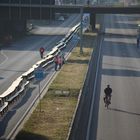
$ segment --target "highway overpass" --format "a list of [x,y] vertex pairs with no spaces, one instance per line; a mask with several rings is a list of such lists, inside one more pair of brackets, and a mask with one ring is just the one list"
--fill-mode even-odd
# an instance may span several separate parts
[[96,19],[96,14],[140,14],[140,6],[129,6],[125,7],[122,5],[79,5],[54,5],[54,1],[53,3],[46,3],[46,1],[42,0],[34,0],[36,1],[30,0],[20,0],[22,1],[16,0],[1,0],[0,3],[0,19],[2,24],[3,22],[5,26],[5,22],[10,24],[13,23],[21,23],[23,20],[23,23],[27,23],[25,21],[29,19],[45,19],[54,18],[56,12],[57,13],[90,13],[90,23],[93,31],[95,29]]
[[0,5],[0,19],[6,20],[18,20],[37,19],[46,19],[49,17],[50,13],[80,13],[80,12],[82,9],[84,13],[89,13],[92,15],[91,18],[91,24],[93,27],[94,30],[95,24],[96,14],[140,14],[140,6],[129,6],[125,7],[122,5],[123,6],[109,5],[110,6],[104,5],[49,5],[42,2],[38,3],[26,3],[26,0],[25,3],[7,3],[1,2]]

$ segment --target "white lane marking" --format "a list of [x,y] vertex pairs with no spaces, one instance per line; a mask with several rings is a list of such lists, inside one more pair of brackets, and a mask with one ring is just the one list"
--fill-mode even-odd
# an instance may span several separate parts
[[8,59],[8,57],[3,51],[2,49],[0,52],[5,58],[5,60],[1,63],[0,64],[1,65],[5,63]]
[[[101,55],[101,51],[103,40],[105,38],[102,37],[99,50],[99,56],[97,62],[98,60],[97,65],[97,69],[95,77],[95,81],[94,86],[93,93],[95,96],[94,92],[95,94],[96,88],[98,77],[99,67]],[[90,130],[92,118],[93,112],[92,114],[94,102],[94,96],[91,104],[91,107],[89,116],[88,125],[86,137],[86,140],[89,140],[90,132]]]

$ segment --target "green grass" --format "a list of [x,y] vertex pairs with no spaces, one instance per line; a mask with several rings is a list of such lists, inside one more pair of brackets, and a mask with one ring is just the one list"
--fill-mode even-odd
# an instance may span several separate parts
[[[83,85],[85,75],[87,70],[88,64],[92,50],[93,50],[94,43],[94,39],[96,35],[92,33],[87,33],[89,34],[85,34],[83,44],[84,50],[84,54],[80,56],[80,50],[79,45],[73,50],[71,55],[70,57],[57,76],[50,86],[48,91],[44,97],[41,101],[41,113],[38,105],[37,107],[34,111],[29,119],[24,126],[24,127],[17,136],[15,140],[32,140],[30,139],[37,140],[66,140],[68,133],[70,124],[72,120],[73,113],[74,113],[77,102],[77,98],[79,94],[79,92]],[[68,94],[63,93],[66,91]]]

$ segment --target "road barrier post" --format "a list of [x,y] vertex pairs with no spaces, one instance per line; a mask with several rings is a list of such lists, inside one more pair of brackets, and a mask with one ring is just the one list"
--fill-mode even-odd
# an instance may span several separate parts
[[38,95],[39,101],[39,105],[40,111],[41,113],[41,93],[40,86],[40,82],[44,77],[44,71],[42,67],[38,67],[35,71],[35,76],[36,80],[40,81],[39,82],[39,86],[38,84],[39,90],[39,97]]

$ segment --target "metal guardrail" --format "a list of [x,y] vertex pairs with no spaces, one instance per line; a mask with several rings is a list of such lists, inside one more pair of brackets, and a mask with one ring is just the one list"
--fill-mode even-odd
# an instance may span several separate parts
[[57,45],[52,48],[52,51],[51,51],[41,60],[35,63],[31,68],[16,79],[7,90],[0,95],[0,118],[2,118],[8,110],[12,103],[18,101],[19,97],[24,94],[24,90],[26,90],[29,86],[31,80],[34,79],[34,70],[39,67],[45,68],[51,64],[52,62],[53,64],[54,58],[55,56],[60,53],[61,50],[65,48],[67,43],[71,40],[73,36],[80,28],[80,24],[78,24],[72,28],[68,33]]

